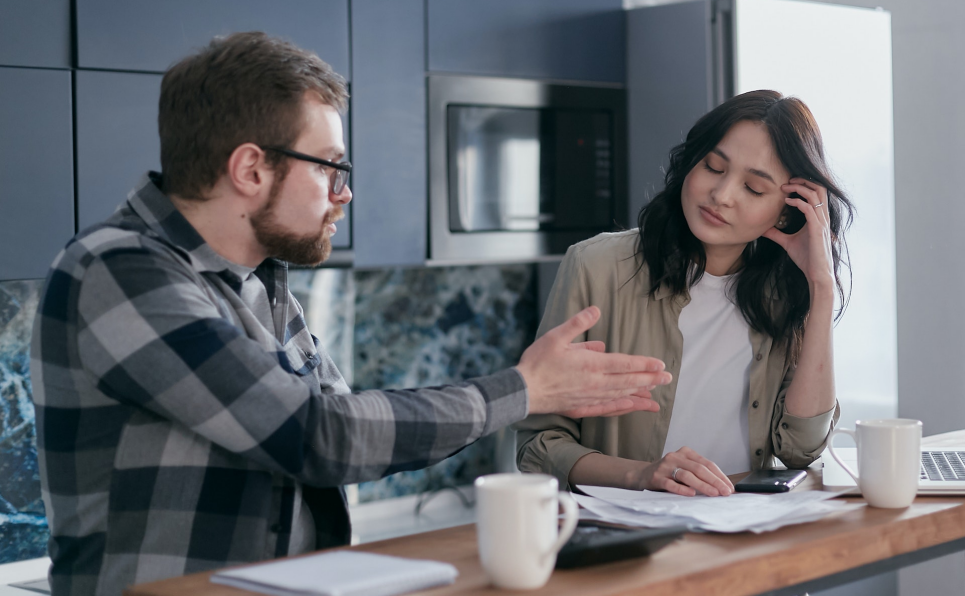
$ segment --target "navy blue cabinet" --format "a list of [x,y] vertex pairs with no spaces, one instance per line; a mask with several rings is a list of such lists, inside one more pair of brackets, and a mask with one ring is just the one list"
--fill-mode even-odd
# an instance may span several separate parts
[[78,226],[81,230],[106,218],[123,202],[142,174],[150,170],[160,170],[160,148],[157,127],[157,114],[161,75],[92,71],[76,71],[76,118]]
[[366,267],[422,264],[426,259],[427,217],[426,152],[424,7],[423,0],[352,0],[352,57],[353,61],[352,134],[353,164],[352,187],[355,194],[353,231],[355,266]]
[[314,51],[344,77],[349,78],[348,0],[172,0],[160,2],[153,0],[76,0],[78,67],[104,69],[162,72],[182,57],[206,45],[213,36],[234,32],[257,30],[288,39],[301,47]]
[[428,67],[430,71],[481,75],[623,83],[625,76],[625,19],[621,0],[445,0],[428,0]]
[[0,67],[0,215],[0,280],[43,278],[54,257],[74,233],[73,152],[71,114],[71,73],[67,71]]
[[0,65],[54,68],[67,68],[71,66],[70,0],[0,0]]

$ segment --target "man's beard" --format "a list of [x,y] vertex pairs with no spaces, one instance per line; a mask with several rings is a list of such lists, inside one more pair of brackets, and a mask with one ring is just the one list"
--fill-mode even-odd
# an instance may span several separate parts
[[282,180],[276,180],[273,184],[267,203],[251,216],[251,223],[257,240],[270,256],[295,265],[315,266],[328,259],[332,250],[331,240],[327,230],[328,225],[340,220],[344,215],[341,206],[334,206],[327,214],[318,233],[311,233],[301,236],[284,229],[275,219],[275,210],[280,192]]

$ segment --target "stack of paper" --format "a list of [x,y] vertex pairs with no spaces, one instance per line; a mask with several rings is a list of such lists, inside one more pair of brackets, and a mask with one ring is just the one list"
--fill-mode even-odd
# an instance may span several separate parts
[[391,596],[452,583],[458,575],[456,568],[449,564],[433,561],[411,559],[351,551],[337,551],[293,559],[288,559],[215,573],[211,578],[211,582],[276,596],[299,596],[312,595],[335,596]]
[[769,531],[785,526],[817,520],[830,514],[862,506],[841,501],[829,501],[837,494],[823,491],[799,491],[764,495],[760,494],[738,493],[725,497],[686,497],[663,492],[637,491],[604,487],[578,486],[586,495],[573,495],[586,512],[585,517],[626,525],[652,527],[688,526],[693,529],[727,533],[747,531],[758,533]]

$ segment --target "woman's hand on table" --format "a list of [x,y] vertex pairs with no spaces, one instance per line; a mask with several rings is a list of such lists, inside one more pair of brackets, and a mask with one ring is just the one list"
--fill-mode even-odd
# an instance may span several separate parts
[[703,457],[688,447],[683,447],[677,451],[669,453],[659,460],[640,469],[639,476],[634,483],[639,490],[651,490],[664,491],[685,496],[695,496],[696,492],[709,496],[728,496],[734,492],[733,483],[713,462]]

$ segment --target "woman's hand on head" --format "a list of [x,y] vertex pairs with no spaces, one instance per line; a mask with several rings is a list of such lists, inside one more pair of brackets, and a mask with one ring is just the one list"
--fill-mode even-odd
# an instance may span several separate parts
[[821,287],[833,288],[835,281],[832,252],[832,243],[827,189],[819,184],[800,178],[791,178],[787,184],[782,185],[781,190],[787,194],[796,193],[802,198],[785,198],[788,208],[797,209],[804,214],[807,223],[795,234],[786,234],[775,227],[766,231],[763,236],[773,241],[785,249],[791,259],[803,272],[812,288]]
[[701,456],[687,446],[676,451],[669,453],[659,460],[643,468],[638,483],[637,489],[665,491],[684,496],[693,496],[698,492],[708,496],[728,496],[734,492],[733,483],[713,462]]

